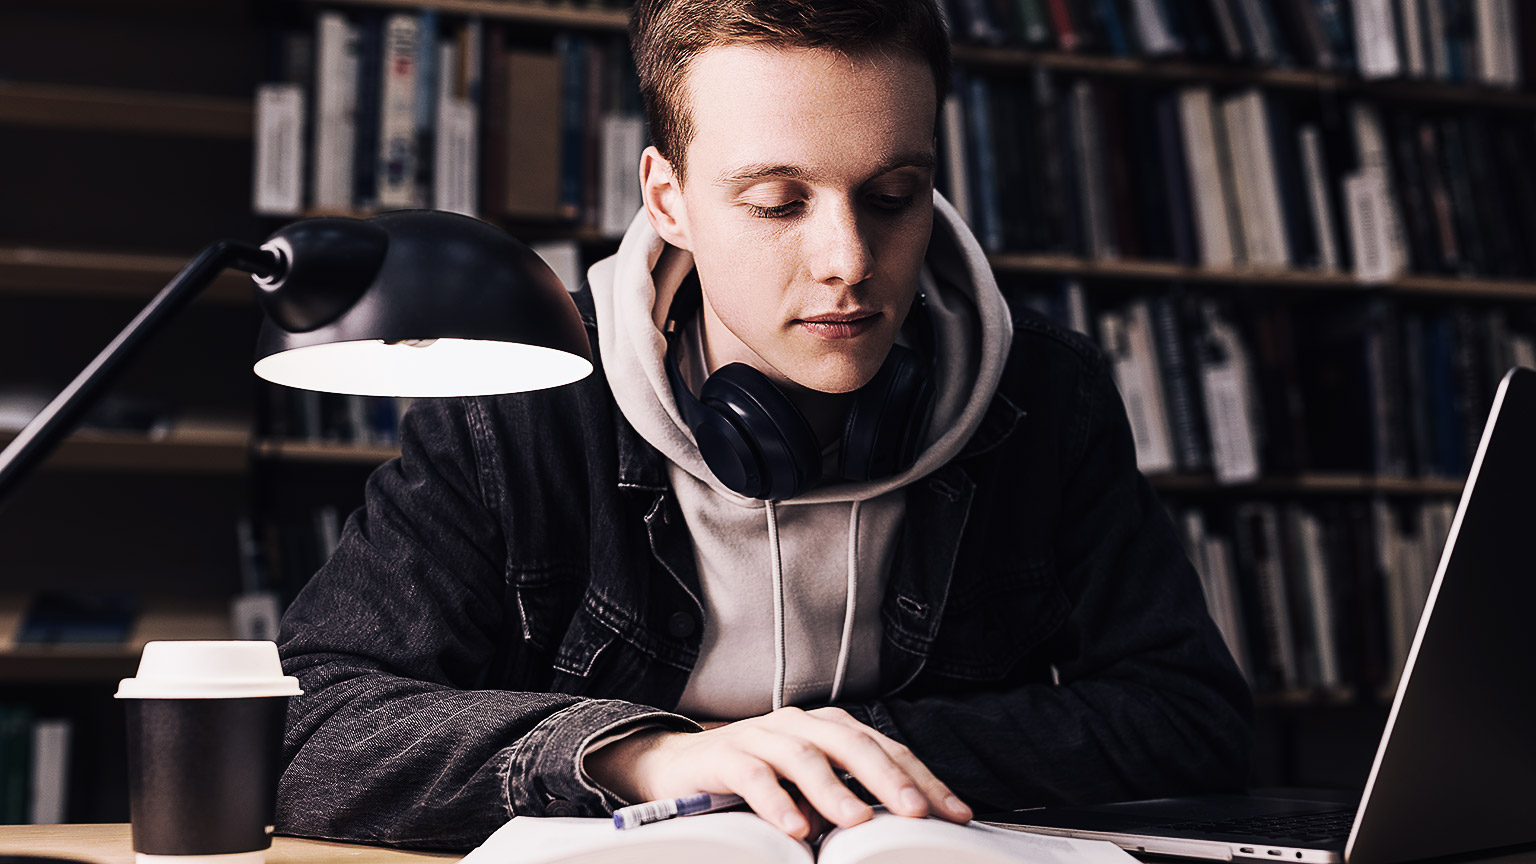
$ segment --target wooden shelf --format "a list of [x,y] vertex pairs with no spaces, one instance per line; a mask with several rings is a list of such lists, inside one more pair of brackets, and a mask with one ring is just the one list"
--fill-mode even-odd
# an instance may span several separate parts
[[1376,477],[1368,475],[1342,474],[1305,474],[1292,477],[1269,477],[1254,483],[1227,485],[1217,484],[1211,475],[1160,474],[1147,476],[1149,481],[1159,492],[1243,495],[1372,494],[1455,497],[1460,495],[1464,484],[1462,479]]
[[[237,475],[245,473],[248,465],[250,438],[244,428],[176,430],[163,437],[151,437],[139,434],[87,430],[79,431],[64,441],[40,467],[44,470],[139,472],[167,474],[196,474]],[[15,436],[15,431],[0,432],[0,447],[7,445]]]
[[8,593],[0,597],[0,683],[106,682],[133,675],[144,644],[150,641],[170,639],[233,639],[227,606],[223,600],[201,600],[151,595],[140,599],[140,611],[128,640],[121,643],[38,645],[18,644],[16,636],[27,601],[26,595]]
[[281,461],[367,465],[382,463],[400,455],[399,446],[370,446],[328,442],[266,440],[257,443],[253,454],[259,458]]
[[521,2],[514,0],[311,0],[311,2],[328,6],[348,5],[411,10],[431,9],[446,15],[480,16],[484,18],[562,28],[604,30],[621,32],[627,30],[629,14],[627,10],[594,8],[563,3],[552,4]]
[[223,139],[250,139],[253,133],[254,111],[251,100],[100,88],[12,82],[0,82],[0,124],[65,129],[171,135]]
[[1370,81],[1346,74],[1307,69],[1284,69],[1195,62],[1178,59],[1158,60],[959,44],[952,49],[955,62],[966,66],[1001,71],[1043,68],[1087,75],[1155,80],[1166,83],[1191,82],[1235,86],[1261,86],[1279,89],[1338,92],[1378,99],[1536,110],[1536,93],[1475,85],[1404,79]]
[[1365,283],[1346,273],[1287,269],[1211,269],[1157,261],[1091,261],[1072,256],[1010,253],[997,253],[987,256],[997,273],[1030,274],[1056,274],[1084,278],[1241,284],[1302,289],[1343,289],[1363,292],[1373,290],[1412,295],[1520,300],[1536,300],[1536,282],[1509,280],[1407,275],[1385,283]]
[[[11,294],[62,297],[92,297],[147,301],[157,294],[193,258],[172,256],[24,247],[0,247],[0,294]],[[246,274],[229,271],[216,278],[195,302],[252,303],[255,295],[254,285]]]
[[1382,701],[1363,699],[1348,687],[1335,690],[1303,689],[1254,693],[1255,706],[1262,708],[1348,707],[1355,707]]
[[[548,219],[522,218],[511,216],[481,216],[475,217],[498,227],[521,240],[528,242],[569,239],[585,245],[608,245],[616,248],[622,239],[621,235],[608,234],[597,228]],[[341,210],[312,208],[303,212],[300,218],[338,217],[360,219],[367,219],[388,211]]]

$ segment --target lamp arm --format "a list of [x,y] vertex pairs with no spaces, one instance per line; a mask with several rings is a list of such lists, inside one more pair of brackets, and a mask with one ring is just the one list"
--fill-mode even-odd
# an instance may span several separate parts
[[16,438],[0,453],[0,507],[4,504],[13,488],[70,433],[85,410],[118,375],[167,321],[177,314],[227,267],[262,276],[272,276],[283,266],[278,256],[259,247],[226,239],[208,246],[186,265],[78,376],[26,425]]

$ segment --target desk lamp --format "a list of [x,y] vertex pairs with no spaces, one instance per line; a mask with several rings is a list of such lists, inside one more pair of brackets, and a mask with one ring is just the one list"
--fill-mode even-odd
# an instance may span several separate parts
[[297,221],[276,232],[261,246],[222,240],[201,251],[50,404],[0,454],[0,507],[14,488],[72,429],[84,411],[160,328],[228,267],[252,274],[265,318],[257,344],[255,372],[267,380],[292,387],[348,394],[429,397],[507,393],[557,386],[584,378],[593,369],[587,335],[573,301],[551,269],[527,246],[487,223],[458,214],[427,210],[391,212],[370,219],[320,218]]

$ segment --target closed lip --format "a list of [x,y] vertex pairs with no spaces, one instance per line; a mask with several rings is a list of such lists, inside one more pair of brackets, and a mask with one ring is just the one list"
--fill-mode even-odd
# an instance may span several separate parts
[[811,323],[847,323],[860,320],[878,315],[878,311],[866,310],[855,310],[850,312],[827,313],[819,315],[801,317],[795,320]]

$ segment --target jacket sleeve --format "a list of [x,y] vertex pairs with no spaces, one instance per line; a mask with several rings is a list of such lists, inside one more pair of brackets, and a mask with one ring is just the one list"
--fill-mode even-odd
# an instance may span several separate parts
[[431,400],[414,406],[403,431],[402,457],[378,469],[368,481],[365,506],[350,516],[337,552],[301,591],[282,621],[279,648],[287,674],[297,676],[304,693],[290,702],[277,804],[277,827],[282,833],[400,845],[464,848],[477,844],[513,815],[601,815],[613,805],[577,766],[586,746],[638,723],[692,731],[699,727],[684,718],[623,701],[588,699],[564,694],[478,689],[492,660],[503,633],[521,628],[514,606],[505,603],[503,532],[484,492],[471,428],[476,404],[471,400]]
[[859,719],[907,745],[959,795],[981,811],[1067,803],[1090,803],[1243,788],[1248,776],[1252,698],[1209,614],[1199,581],[1154,490],[1138,470],[1124,405],[1097,353],[1081,366],[1072,429],[1061,444],[1063,469],[1054,550],[1058,578],[1072,609],[1065,622],[1045,644],[1057,683],[1025,683],[976,692],[903,698],[899,695],[847,707]]

